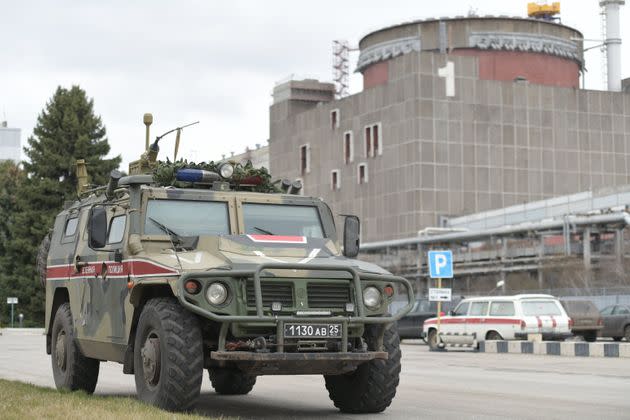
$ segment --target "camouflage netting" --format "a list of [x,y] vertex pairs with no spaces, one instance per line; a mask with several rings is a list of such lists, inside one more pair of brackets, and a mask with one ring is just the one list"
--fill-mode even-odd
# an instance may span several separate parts
[[[249,161],[245,165],[238,163],[230,162],[234,167],[234,173],[230,180],[231,187],[235,190],[242,190],[267,193],[279,193],[280,189],[276,185],[279,181],[272,181],[271,176],[266,168],[255,168]],[[215,161],[196,163],[181,159],[173,162],[167,159],[166,161],[158,161],[153,173],[154,180],[161,186],[173,186],[181,188],[196,188],[195,184],[187,182],[177,181],[176,176],[177,171],[181,169],[199,169],[219,173],[219,167],[223,162],[213,162]]]

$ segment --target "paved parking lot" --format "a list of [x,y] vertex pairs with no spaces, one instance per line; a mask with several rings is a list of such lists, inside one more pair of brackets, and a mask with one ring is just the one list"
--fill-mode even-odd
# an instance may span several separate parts
[[[418,341],[407,341],[402,344],[403,358],[403,371],[396,399],[384,415],[363,416],[359,418],[399,419],[420,418],[460,419],[465,418],[520,418],[527,419],[630,418],[630,366],[627,359],[588,358],[504,354],[488,354],[465,351],[442,353],[429,352],[426,346]],[[223,397],[214,393],[205,377],[198,411],[202,414],[248,418],[305,418],[356,419],[360,417],[341,414],[334,408],[327,395],[322,378],[318,376],[268,376],[259,378],[252,394],[242,397]],[[49,358],[45,353],[44,337],[36,335],[17,335],[6,333],[0,337],[0,377],[19,380],[45,386],[54,387]],[[122,374],[121,364],[103,363],[96,393],[106,395],[135,395],[133,376]]]

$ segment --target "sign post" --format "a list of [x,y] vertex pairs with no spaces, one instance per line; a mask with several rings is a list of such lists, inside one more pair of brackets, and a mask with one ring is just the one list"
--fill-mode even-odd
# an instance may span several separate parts
[[18,304],[18,298],[16,297],[7,297],[7,304],[11,305],[11,328],[15,327],[14,326],[14,305]]
[[440,340],[441,312],[441,303],[444,301],[450,301],[452,290],[450,289],[442,289],[442,278],[453,278],[452,252],[449,249],[444,251],[428,251],[429,273],[431,278],[437,278],[437,289],[429,289],[429,301],[437,301],[437,335],[438,343]]

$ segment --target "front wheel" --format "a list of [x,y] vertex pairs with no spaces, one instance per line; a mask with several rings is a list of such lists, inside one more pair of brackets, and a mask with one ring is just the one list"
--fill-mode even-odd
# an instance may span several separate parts
[[[342,375],[325,375],[325,383],[331,400],[340,411],[350,413],[375,413],[384,411],[391,403],[395,395],[401,369],[401,358],[400,341],[397,330],[396,324],[390,324],[385,330],[383,342],[384,349],[388,354],[388,360],[376,359],[360,365],[353,373]],[[365,329],[364,337],[370,349],[375,349],[380,326],[368,325]]]
[[430,329],[429,334],[428,332],[427,342],[429,346],[430,350],[435,351],[435,350],[439,350],[439,343],[437,331],[434,329]]
[[256,376],[246,374],[236,369],[220,368],[208,369],[210,381],[213,387],[218,394],[229,395],[244,395],[249,393],[253,388],[256,382]]
[[186,411],[192,408],[199,396],[203,372],[203,358],[202,337],[197,318],[191,313],[187,311],[173,298],[153,298],[146,303],[139,318],[135,339],[134,352],[134,373],[137,392],[139,399],[145,402],[170,411]]
[[72,315],[69,303],[63,303],[58,309],[55,315],[52,328],[51,347],[51,355],[53,375],[57,389],[64,389],[73,391],[80,390],[90,394],[94,392],[98,379],[100,364],[99,360],[86,357],[82,354],[75,340]]

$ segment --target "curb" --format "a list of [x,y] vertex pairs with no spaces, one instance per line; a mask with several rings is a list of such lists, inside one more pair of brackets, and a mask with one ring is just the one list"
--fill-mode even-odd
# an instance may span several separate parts
[[0,331],[0,335],[44,335],[44,328],[2,328]]
[[540,342],[518,341],[507,341],[503,340],[493,341],[488,340],[479,342],[479,352],[494,353],[526,354],[547,355],[578,357],[601,357],[624,358],[630,358],[630,343],[612,343],[564,342],[546,341]]

